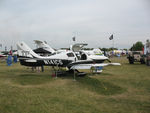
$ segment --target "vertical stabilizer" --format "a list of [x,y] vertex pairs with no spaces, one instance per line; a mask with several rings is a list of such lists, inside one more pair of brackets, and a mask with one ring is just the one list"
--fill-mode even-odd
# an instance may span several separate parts
[[22,42],[18,42],[17,44],[17,48],[18,52],[17,50],[18,54],[19,57],[30,58],[35,58],[40,56],[38,55],[34,52],[32,50],[26,43]]

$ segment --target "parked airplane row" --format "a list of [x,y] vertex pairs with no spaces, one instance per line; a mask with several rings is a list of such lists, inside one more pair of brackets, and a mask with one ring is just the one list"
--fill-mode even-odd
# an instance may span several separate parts
[[[101,54],[95,54],[94,51],[87,51],[81,50],[83,47],[87,45],[88,44],[81,44],[83,43],[77,44],[73,44],[75,45],[70,46],[70,50],[64,51],[57,51],[50,47],[46,42],[38,41],[36,40],[35,42],[40,49],[48,52],[45,54],[43,53],[39,54],[36,53],[38,53],[35,49],[34,52],[27,44],[23,42],[18,42],[17,44],[18,56],[21,65],[30,66],[53,66],[64,67],[68,68],[68,70],[88,69],[90,69],[93,67],[101,67],[111,65],[120,65],[120,63],[110,63],[110,62],[109,58]],[[109,61],[109,63],[104,63],[104,61]],[[48,53],[49,51],[49,54],[46,54]]]

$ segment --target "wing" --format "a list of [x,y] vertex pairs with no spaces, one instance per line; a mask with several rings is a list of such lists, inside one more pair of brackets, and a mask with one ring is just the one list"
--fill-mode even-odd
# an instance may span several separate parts
[[101,63],[99,64],[76,64],[71,67],[71,69],[91,69],[93,67],[102,67],[110,65],[120,66],[122,64],[118,63]]

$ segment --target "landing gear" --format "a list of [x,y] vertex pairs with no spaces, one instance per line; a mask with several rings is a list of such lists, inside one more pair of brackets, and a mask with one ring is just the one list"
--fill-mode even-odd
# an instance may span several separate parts
[[56,77],[60,76],[73,75],[73,80],[76,81],[76,77],[82,77],[86,75],[86,73],[82,72],[80,72],[76,69],[71,69],[67,71],[64,70],[57,66],[58,67],[53,67],[55,66],[52,67],[53,71],[52,77],[58,78]]
[[79,72],[76,68],[75,70],[71,69],[66,72],[70,73],[74,73],[74,72],[78,75],[76,76],[82,77],[80,76],[85,76],[87,74],[83,72]]
[[132,64],[134,64],[134,58],[132,57],[129,58],[129,63]]
[[57,78],[59,76],[57,75],[62,75],[63,73],[63,71],[61,71],[59,66],[56,66],[56,68],[53,66],[52,68],[54,73],[52,74],[52,78],[53,77]]
[[79,77],[84,76],[87,74],[83,72],[79,72],[77,69],[73,69],[74,79],[75,82],[76,80],[76,75]]

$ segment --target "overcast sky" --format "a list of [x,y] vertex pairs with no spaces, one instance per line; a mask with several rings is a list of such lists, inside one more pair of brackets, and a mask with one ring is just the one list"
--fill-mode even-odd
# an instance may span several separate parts
[[83,42],[88,43],[88,47],[112,47],[112,41],[109,40],[110,35],[113,34],[114,36],[115,47],[122,48],[127,48],[131,47],[131,45],[137,41],[145,42],[149,38],[150,40],[150,4],[149,0],[0,0],[0,41],[3,45],[3,49],[7,45],[8,50],[12,44],[14,47],[17,41],[25,41],[29,46],[34,47],[33,40],[44,40],[48,42],[48,44],[55,48],[67,47],[73,43],[72,38],[74,36],[76,36],[76,42]]

